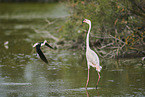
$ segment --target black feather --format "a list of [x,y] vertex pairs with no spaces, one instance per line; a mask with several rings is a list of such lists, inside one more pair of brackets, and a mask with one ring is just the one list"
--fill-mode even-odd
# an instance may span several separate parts
[[46,63],[48,63],[48,62],[45,56],[41,50],[40,47],[41,47],[41,43],[36,46],[36,50],[42,60]]
[[52,47],[47,43],[45,43],[45,45],[52,49],[54,48]]

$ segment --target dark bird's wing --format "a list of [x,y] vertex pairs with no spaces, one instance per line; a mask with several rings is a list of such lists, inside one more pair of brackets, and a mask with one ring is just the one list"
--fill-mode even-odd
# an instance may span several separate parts
[[52,47],[47,43],[45,43],[45,45],[52,49],[54,48]]
[[40,48],[40,45],[37,45],[36,48],[36,50],[42,60],[46,63],[48,63],[47,59],[46,58]]

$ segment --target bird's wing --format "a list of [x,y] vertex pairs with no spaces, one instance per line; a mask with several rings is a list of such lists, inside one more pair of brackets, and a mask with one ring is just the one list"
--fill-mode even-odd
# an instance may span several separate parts
[[36,45],[36,50],[42,60],[46,63],[48,63],[47,59],[46,58],[40,48],[40,45],[38,45],[37,47]]
[[90,48],[90,50],[86,52],[86,56],[88,61],[94,65],[99,65],[99,58],[96,53],[92,50]]
[[47,43],[45,43],[45,45],[52,49],[54,48],[52,47]]

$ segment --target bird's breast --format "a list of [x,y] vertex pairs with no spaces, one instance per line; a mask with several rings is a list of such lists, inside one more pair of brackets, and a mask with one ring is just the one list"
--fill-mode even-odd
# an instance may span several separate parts
[[88,61],[93,65],[99,65],[99,60],[98,56],[94,53],[90,51],[91,52],[87,51],[89,52],[86,52],[86,56],[87,60]]

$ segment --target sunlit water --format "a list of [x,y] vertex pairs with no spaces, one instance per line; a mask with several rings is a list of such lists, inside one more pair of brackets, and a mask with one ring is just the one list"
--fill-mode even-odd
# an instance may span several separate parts
[[[21,9],[16,7],[20,7],[20,4],[0,4],[0,97],[37,97],[60,96],[71,96],[75,97],[82,96],[86,97],[87,96],[93,97],[94,96],[145,96],[145,67],[141,65],[141,58],[135,59],[122,59],[118,60],[110,59],[104,59],[100,58],[103,68],[100,74],[101,78],[97,89],[97,91],[95,87],[97,82],[98,77],[97,73],[94,68],[90,68],[90,80],[87,91],[85,90],[85,86],[87,78],[87,70],[86,59],[84,50],[62,49],[56,49],[42,48],[47,58],[49,63],[46,64],[36,56],[35,49],[31,47],[36,42],[42,41],[45,39],[50,41],[52,45],[54,41],[48,38],[46,33],[36,33],[32,28],[41,29],[47,24],[46,19],[50,20],[52,22],[56,22],[52,25],[46,29],[55,35],[60,32],[54,33],[54,32],[60,25],[64,20],[64,16],[65,17],[69,15],[64,11],[64,6],[60,4],[26,4],[21,4]],[[53,8],[53,10],[50,9]]]

